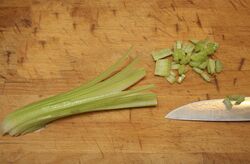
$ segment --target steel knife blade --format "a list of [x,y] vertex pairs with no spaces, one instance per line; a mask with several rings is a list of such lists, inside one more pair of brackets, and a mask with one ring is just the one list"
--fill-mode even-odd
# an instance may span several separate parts
[[246,97],[245,101],[243,102],[239,105],[234,105],[232,109],[227,109],[223,102],[223,99],[204,100],[202,101],[195,102],[179,107],[175,109],[166,115],[165,118],[172,119],[183,120],[204,121],[250,121],[250,97]]

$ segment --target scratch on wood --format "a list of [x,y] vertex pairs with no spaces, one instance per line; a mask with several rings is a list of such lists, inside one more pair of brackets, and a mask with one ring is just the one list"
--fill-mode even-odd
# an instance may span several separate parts
[[33,31],[33,33],[35,36],[38,30],[38,28],[36,26]]
[[144,40],[148,40],[146,36],[143,36],[143,38]]
[[26,19],[22,19],[21,21],[24,26],[24,27],[29,28],[27,27],[31,27],[32,23],[31,20]]
[[191,0],[187,0],[189,3],[193,5],[195,3]]
[[0,74],[0,76],[1,78],[6,80],[7,78],[4,76]]
[[238,70],[241,71],[245,62],[245,58],[242,58],[239,65]]
[[138,141],[141,151],[142,149],[142,143],[140,138],[139,137],[138,135]]
[[234,78],[233,83],[234,87],[235,86],[237,82],[237,78]]
[[39,43],[43,46],[41,47],[45,48],[46,41],[42,40],[39,41]]
[[79,39],[87,46],[88,46],[86,42],[81,38]]
[[60,18],[59,17],[59,13],[57,12],[52,13],[55,15],[56,19]]
[[149,12],[148,17],[152,17],[153,18],[159,22],[164,25],[166,25],[166,23],[165,23],[160,19],[154,15],[151,15]]
[[25,54],[27,54],[28,48],[28,42],[26,40],[25,49]]
[[155,34],[158,30],[158,28],[156,26],[154,29]]
[[39,19],[38,21],[39,27],[41,22],[42,16],[41,11],[39,14]]
[[123,5],[126,9],[126,0],[123,1]]
[[115,17],[116,15],[117,10],[113,9],[112,12]]
[[93,23],[90,28],[90,31],[93,33],[96,27],[97,26]]
[[96,140],[95,141],[95,142],[101,154],[103,159],[104,159],[104,154],[102,150]]
[[173,11],[175,11],[175,7],[173,3],[172,2],[170,6],[172,7]]
[[222,40],[225,40],[225,36],[226,35],[222,34]]
[[179,14],[176,15],[178,19],[178,21],[183,21],[184,19],[183,15],[181,18],[179,15]]
[[247,6],[240,0],[239,1],[239,2],[243,7],[247,8]]
[[237,7],[232,0],[229,0],[230,3],[236,11],[238,10]]
[[206,95],[206,99],[209,100],[210,100],[210,97],[208,93]]
[[196,15],[197,21],[196,22],[199,27],[202,28],[202,26],[200,18],[197,12]]
[[21,31],[18,25],[17,24],[16,22],[15,25],[15,26],[19,33],[21,33]]
[[7,60],[6,61],[8,65],[10,62],[10,56],[12,53],[12,52],[7,50],[6,52]]
[[132,118],[131,108],[130,110],[129,108],[129,122],[133,121],[132,120],[131,118]]
[[165,31],[158,27],[158,30],[164,33],[172,38],[174,37],[169,33]]
[[220,90],[219,83],[216,76],[214,76],[215,83],[216,89],[219,93]]
[[175,24],[175,28],[177,33],[179,33],[179,24],[177,24],[179,23]]
[[74,21],[73,26],[74,30],[76,30],[76,25],[77,25]]

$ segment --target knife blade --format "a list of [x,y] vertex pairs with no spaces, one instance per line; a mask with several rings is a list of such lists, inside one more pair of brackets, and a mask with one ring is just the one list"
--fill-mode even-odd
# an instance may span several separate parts
[[246,97],[245,101],[243,102],[239,105],[234,105],[232,109],[227,109],[223,102],[223,99],[204,100],[202,101],[195,102],[179,107],[175,109],[166,115],[165,118],[172,119],[183,120],[204,121],[250,121],[250,97]]

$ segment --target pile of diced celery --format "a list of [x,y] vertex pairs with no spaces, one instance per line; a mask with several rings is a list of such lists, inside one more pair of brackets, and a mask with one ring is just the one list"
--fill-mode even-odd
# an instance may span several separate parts
[[214,54],[219,47],[218,43],[210,41],[207,39],[203,40],[191,40],[185,43],[181,41],[176,41],[176,43],[172,49],[167,48],[157,51],[152,52],[152,56],[156,63],[155,68],[155,75],[165,77],[168,82],[172,84],[177,82],[178,84],[182,83],[186,76],[186,74],[190,68],[195,72],[201,76],[205,81],[210,82],[213,75],[222,71],[223,66],[220,60],[214,58]]

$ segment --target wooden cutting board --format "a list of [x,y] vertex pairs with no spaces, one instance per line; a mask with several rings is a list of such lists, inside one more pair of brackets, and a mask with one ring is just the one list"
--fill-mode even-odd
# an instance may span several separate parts
[[[170,1],[162,0],[124,0],[120,1],[114,0],[107,1],[103,0],[94,1],[88,0],[49,0],[45,1],[37,0],[0,0],[0,120],[10,112],[26,104],[75,87],[94,77],[114,62],[133,44],[134,48],[132,56],[140,56],[140,66],[147,69],[147,77],[137,85],[154,83],[157,87],[154,91],[158,96],[159,105],[155,108],[144,108],[86,114],[59,120],[49,125],[42,131],[18,137],[0,136],[0,163],[41,164],[108,163],[189,163],[250,163],[250,123],[229,123],[176,121],[164,119],[165,114],[177,107],[194,101],[215,98],[221,98],[227,95],[236,93],[250,95],[250,54],[250,3],[246,0],[209,1],[195,0],[174,0]],[[220,47],[215,56],[224,62],[225,71],[217,76],[213,83],[207,83],[190,71],[184,83],[180,85],[170,85],[162,78],[153,76],[154,63],[150,55],[150,51],[172,46],[176,40],[187,40],[191,38],[203,39],[207,37],[220,43]]]

